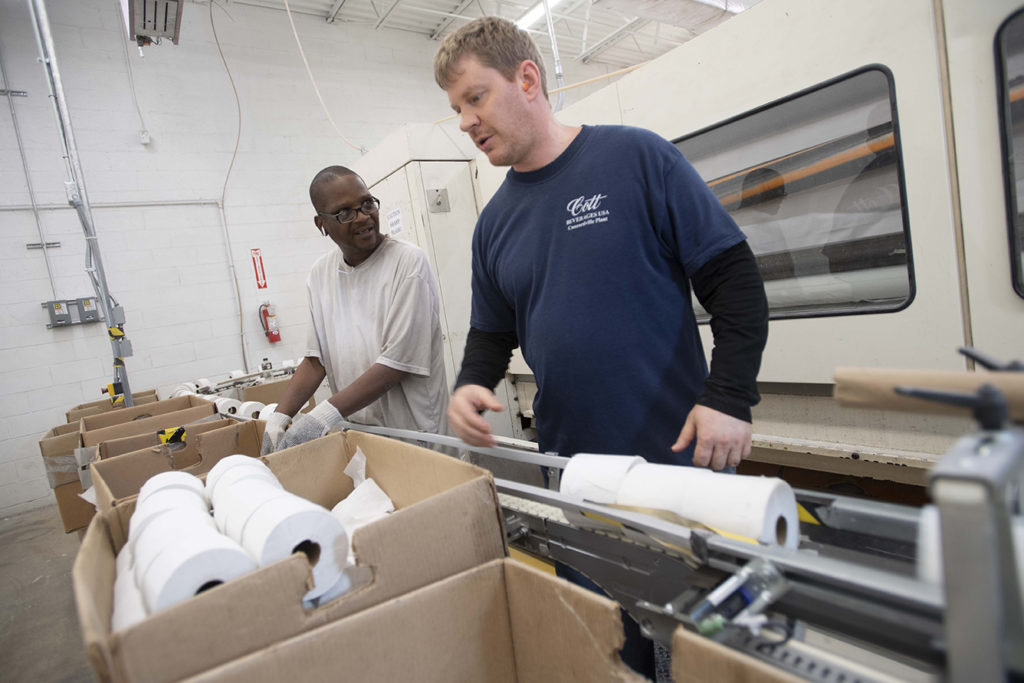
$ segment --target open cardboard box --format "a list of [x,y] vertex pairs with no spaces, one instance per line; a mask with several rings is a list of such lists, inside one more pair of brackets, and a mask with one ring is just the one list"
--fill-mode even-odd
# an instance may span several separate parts
[[213,403],[195,395],[189,395],[157,401],[82,417],[80,421],[80,429],[83,433],[129,422],[152,417],[158,415],[187,409],[203,405],[213,405]]
[[[98,444],[98,452],[101,460],[107,459],[147,448],[153,446],[158,446],[163,443],[158,435],[158,430],[152,430],[144,433],[112,439],[104,440]],[[159,430],[183,428],[182,444],[190,437],[208,431],[238,424],[236,420],[225,418],[214,413],[205,415],[197,420],[193,420],[179,424],[171,424]],[[178,413],[169,413],[168,416],[178,415]]]
[[803,679],[762,661],[679,626],[673,634],[672,647],[672,676],[675,681],[694,683],[799,683]]
[[[94,461],[90,466],[99,511],[105,512],[136,498],[141,487],[150,477],[163,472],[178,470],[204,477],[222,458],[235,454],[259,457],[265,422],[256,420],[240,421],[226,418],[206,423],[201,423],[188,428],[185,444],[163,444],[147,447],[106,460]],[[111,523],[120,524],[120,518],[112,518]],[[122,532],[118,526],[117,534],[123,536],[127,529]]]
[[71,574],[87,656],[101,680],[166,682],[190,676],[312,630],[506,554],[496,491],[489,472],[439,453],[398,441],[362,433],[335,434],[263,457],[286,489],[329,508],[352,492],[352,480],[342,471],[359,446],[367,458],[366,473],[392,498],[397,511],[353,533],[353,544],[358,565],[369,580],[346,595],[316,609],[305,610],[301,604],[311,575],[307,558],[301,553],[209,590],[117,633],[110,633],[115,556],[125,541],[123,533],[135,505],[132,500],[94,518],[83,540]]
[[203,673],[191,681],[213,682],[270,683],[296,678],[308,682],[416,680],[420,682],[483,681],[489,683],[542,682],[645,681],[626,666],[616,653],[624,641],[618,605],[613,601],[515,561],[496,560],[392,600]]
[[79,481],[78,468],[74,455],[74,451],[80,444],[79,423],[61,425],[50,429],[39,442],[39,446],[46,470],[51,489],[62,485]]
[[[82,446],[87,447],[99,446],[103,442],[149,433],[153,434],[162,429],[179,426],[217,415],[216,405],[200,400],[199,404],[171,412],[166,412],[100,428],[83,429],[81,433]],[[83,424],[90,418],[83,418]]]
[[[80,404],[70,409],[66,412],[66,418],[68,423],[76,423],[84,416],[107,412],[124,408],[122,404],[114,405],[108,398],[91,402]],[[157,393],[155,389],[132,393],[133,407],[158,401]]]

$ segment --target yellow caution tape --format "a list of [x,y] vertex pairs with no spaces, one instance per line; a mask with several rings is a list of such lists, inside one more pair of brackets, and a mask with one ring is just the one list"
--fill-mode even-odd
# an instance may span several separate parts
[[170,443],[185,443],[186,437],[186,431],[184,426],[181,427],[164,429],[157,432],[157,435],[161,443],[165,444]]

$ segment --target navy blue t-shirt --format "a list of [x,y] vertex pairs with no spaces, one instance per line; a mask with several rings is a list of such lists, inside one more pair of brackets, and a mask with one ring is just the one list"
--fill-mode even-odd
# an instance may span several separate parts
[[540,449],[567,456],[579,452],[638,454],[653,462],[690,464],[693,449],[675,455],[670,449],[703,387],[708,370],[691,304],[689,277],[713,257],[746,238],[698,174],[673,145],[650,131],[622,126],[587,126],[552,164],[526,174],[512,171],[480,215],[473,238],[472,326],[486,332],[515,332],[538,386],[534,407]]

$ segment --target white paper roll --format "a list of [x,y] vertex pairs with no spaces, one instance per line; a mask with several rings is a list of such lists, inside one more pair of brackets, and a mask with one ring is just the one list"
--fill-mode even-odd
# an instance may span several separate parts
[[174,398],[191,395],[195,395],[195,392],[192,391],[185,387],[178,387],[172,392],[171,397]]
[[[144,620],[148,616],[141,592],[135,582],[132,571],[126,571],[117,573],[113,589],[113,604],[111,624],[111,632],[118,632]],[[124,548],[118,558],[125,554]]]
[[222,500],[227,492],[238,483],[249,480],[254,480],[262,482],[277,489],[283,488],[273,474],[267,469],[262,469],[254,467],[240,466],[223,473],[218,479],[215,487],[211,493],[211,501],[215,509],[221,507],[221,514],[225,513]]
[[[918,577],[922,580],[937,585],[943,585],[943,562],[941,550],[941,530],[939,510],[936,505],[927,505],[922,508],[918,527],[916,568]],[[1024,516],[1014,516],[1011,521],[1017,572],[1018,585],[1024,588]]]
[[234,379],[240,378],[245,376],[247,374],[243,370],[239,369],[229,371],[229,378]]
[[234,482],[230,486],[225,483],[218,489],[218,504],[217,509],[221,511],[221,515],[214,515],[218,528],[224,533],[240,543],[242,542],[242,531],[248,521],[258,509],[269,501],[283,497],[295,497],[283,489],[276,481],[272,482],[258,477],[251,477]]
[[287,360],[282,361],[282,368],[287,369],[296,367],[297,365],[296,361],[289,359],[285,359]]
[[272,474],[269,468],[258,458],[240,454],[234,454],[223,458],[215,464],[207,474],[205,483],[207,492],[207,497],[212,501],[219,480],[225,473],[238,466],[245,466],[261,468]]
[[647,463],[642,457],[595,454],[578,454],[572,457],[561,475],[560,492],[576,500],[584,500],[601,504],[612,504],[616,503],[619,490],[626,476],[635,466]]
[[156,560],[148,568],[141,584],[142,592],[147,607],[152,614],[179,603],[207,589],[243,575],[257,568],[256,562],[237,543],[213,530],[206,530],[201,532],[179,537],[168,543]]
[[720,531],[755,540],[763,544],[797,548],[799,534],[795,494],[787,483],[777,478],[718,473],[701,468],[654,464],[641,464],[631,468],[622,483],[616,502],[621,505],[667,510],[685,519],[701,523]]
[[280,560],[296,552],[305,552],[312,569],[314,588],[305,594],[304,600],[318,598],[332,588],[338,581],[345,563],[348,542],[346,533],[340,522],[327,509],[295,495],[272,500],[259,508],[245,525],[242,545],[262,567]]
[[310,609],[322,606],[342,596],[351,590],[352,586],[352,580],[345,571],[342,571],[337,581],[323,594],[316,598],[308,600],[304,598],[303,605],[306,609]]
[[157,516],[148,523],[137,536],[131,539],[134,562],[133,571],[136,583],[141,587],[142,581],[149,566],[169,543],[178,537],[194,535],[205,530],[217,531],[212,518],[209,514],[203,514],[193,510],[169,510]]
[[242,403],[234,399],[221,397],[214,401],[218,413],[229,415],[236,415]]
[[241,417],[249,419],[257,419],[259,412],[266,407],[263,403],[256,401],[247,401],[240,404],[236,413],[235,414]]
[[213,388],[213,383],[207,378],[198,378],[195,382],[197,389],[205,389],[209,390]]
[[278,403],[267,404],[259,413],[258,416],[259,419],[266,420],[268,416],[276,410]]
[[159,516],[167,512],[178,512],[184,510],[194,511],[209,517],[209,507],[204,497],[189,489],[182,489],[166,489],[154,492],[142,503],[137,505],[129,521],[128,544],[133,546],[138,537],[151,522]]
[[196,476],[186,472],[176,471],[168,471],[151,476],[140,488],[136,505],[141,505],[152,494],[157,491],[171,488],[192,490],[205,500],[206,496],[205,488],[202,481]]

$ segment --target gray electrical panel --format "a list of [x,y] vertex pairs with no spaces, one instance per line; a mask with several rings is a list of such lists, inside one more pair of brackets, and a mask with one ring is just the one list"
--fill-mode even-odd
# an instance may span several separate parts
[[99,308],[95,297],[85,297],[71,300],[56,300],[44,302],[40,305],[48,311],[50,319],[47,328],[61,327],[78,324],[97,322],[101,320]]

